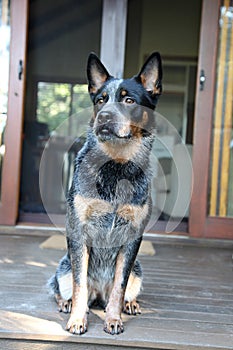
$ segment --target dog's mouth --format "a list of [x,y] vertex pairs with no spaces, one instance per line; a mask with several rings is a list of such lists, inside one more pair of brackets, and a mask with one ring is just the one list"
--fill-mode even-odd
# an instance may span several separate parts
[[102,124],[104,125],[100,125],[95,128],[95,133],[99,140],[99,141],[103,142],[110,141],[120,141],[129,140],[132,136],[131,130],[129,130],[123,127],[122,128],[118,127],[114,127],[114,125],[109,125]]

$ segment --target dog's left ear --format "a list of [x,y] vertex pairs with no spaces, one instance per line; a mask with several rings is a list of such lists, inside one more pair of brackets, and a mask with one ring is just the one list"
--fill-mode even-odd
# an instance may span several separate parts
[[162,92],[162,68],[161,57],[159,53],[157,52],[153,52],[149,57],[144,64],[140,72],[137,77],[137,78],[141,83],[147,91],[148,91],[153,95],[160,95]]
[[95,94],[102,86],[107,80],[111,78],[111,77],[107,70],[97,56],[93,53],[91,53],[88,58],[87,67],[88,88],[90,94]]

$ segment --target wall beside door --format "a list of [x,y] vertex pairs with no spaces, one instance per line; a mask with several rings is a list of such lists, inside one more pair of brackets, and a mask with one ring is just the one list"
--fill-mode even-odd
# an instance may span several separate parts
[[163,1],[143,0],[129,0],[128,5],[127,39],[126,44],[125,71],[125,76],[130,77],[138,70],[143,63],[146,55],[150,54],[153,51],[159,51],[165,59],[168,55],[171,59],[175,57],[182,58],[197,58],[199,45],[199,37],[201,13],[201,0],[191,1],[179,0],[173,1],[167,0]]

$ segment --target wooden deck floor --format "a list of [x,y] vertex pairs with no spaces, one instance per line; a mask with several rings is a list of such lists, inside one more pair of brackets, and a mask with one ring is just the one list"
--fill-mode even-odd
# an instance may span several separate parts
[[91,312],[89,316],[89,332],[82,336],[71,335],[63,330],[69,316],[57,311],[55,302],[49,297],[46,288],[46,281],[54,271],[58,261],[64,252],[51,249],[42,249],[38,246],[46,238],[42,237],[18,236],[9,236],[0,235],[0,271],[1,275],[0,294],[0,349],[64,349],[68,350],[77,349],[152,349],[233,349],[233,288],[232,255],[233,251],[230,247],[220,248],[164,243],[154,240],[156,251],[156,256],[140,256],[144,271],[144,290],[139,299],[142,309],[142,315],[129,317],[125,316],[125,332],[118,336],[111,336],[103,333],[103,313],[96,310]]

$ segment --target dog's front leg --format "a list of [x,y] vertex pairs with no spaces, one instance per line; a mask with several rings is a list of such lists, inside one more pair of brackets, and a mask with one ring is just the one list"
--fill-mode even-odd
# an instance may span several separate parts
[[123,247],[120,251],[117,258],[113,287],[110,296],[108,304],[106,308],[106,316],[105,320],[104,327],[105,332],[112,334],[121,334],[124,330],[123,324],[121,318],[121,314],[123,306],[125,292],[129,276],[134,262],[141,243],[141,238]]
[[79,335],[85,333],[87,330],[87,308],[88,298],[87,279],[87,275],[89,255],[88,250],[85,244],[81,245],[77,245],[77,242],[69,242],[69,249],[70,253],[72,270],[73,280],[72,306],[71,316],[66,326],[66,328],[70,333],[79,334]]

